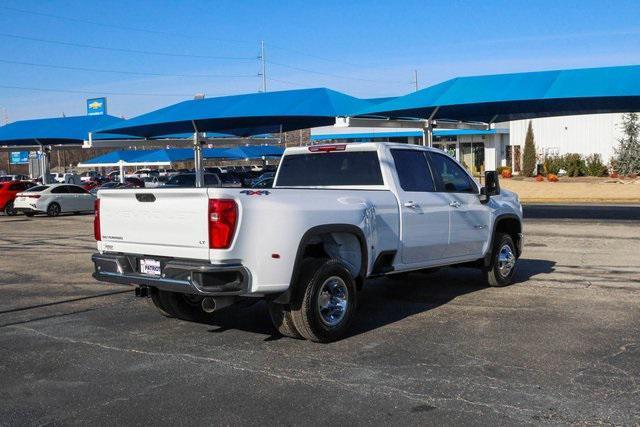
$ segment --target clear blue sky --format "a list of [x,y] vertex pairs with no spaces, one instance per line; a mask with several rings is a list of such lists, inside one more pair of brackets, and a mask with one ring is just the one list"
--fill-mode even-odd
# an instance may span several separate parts
[[[5,110],[11,121],[28,118],[86,114],[85,98],[107,95],[111,114],[129,117],[188,98],[199,91],[211,96],[258,91],[260,85],[258,56],[260,40],[265,40],[267,64],[268,90],[326,86],[361,97],[394,96],[412,91],[413,69],[417,70],[421,88],[459,75],[468,75],[640,63],[640,1],[541,0],[429,1],[225,1],[71,1],[1,0],[0,5],[0,123]],[[93,71],[92,70],[126,71],[131,74]],[[76,91],[83,93],[45,91],[33,89]]]

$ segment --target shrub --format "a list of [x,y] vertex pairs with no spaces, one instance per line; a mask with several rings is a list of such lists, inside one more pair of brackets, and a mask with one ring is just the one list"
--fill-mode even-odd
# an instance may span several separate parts
[[535,144],[534,135],[532,127],[532,123],[530,120],[525,140],[523,159],[523,166],[522,171],[525,176],[530,177],[534,175],[538,171],[535,171],[537,163],[537,160]]
[[585,162],[585,173],[589,176],[594,176],[598,177],[602,176],[606,176],[608,172],[607,166],[602,162],[600,154],[592,154],[587,156]]
[[558,182],[558,179],[557,175],[553,174],[548,174],[547,176],[547,180],[550,182]]
[[507,169],[503,169],[501,173],[501,177],[506,179],[511,178],[512,178],[512,175],[511,168],[505,168]]
[[563,165],[562,156],[549,156],[545,157],[544,163],[543,163],[546,174],[552,174],[557,175],[562,168],[563,170]]
[[562,160],[563,168],[566,172],[567,176],[574,177],[581,176],[585,175],[585,171],[586,167],[581,155],[577,153],[569,153],[562,156]]
[[619,174],[615,171],[610,174],[610,178],[617,179],[619,178]]
[[539,182],[543,182],[544,181],[544,177],[542,175],[538,175],[535,177],[535,181]]

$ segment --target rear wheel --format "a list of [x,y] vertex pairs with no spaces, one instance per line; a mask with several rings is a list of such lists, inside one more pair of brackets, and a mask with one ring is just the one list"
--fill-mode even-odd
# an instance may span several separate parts
[[14,207],[14,203],[13,201],[9,201],[5,206],[5,207],[4,211],[7,216],[15,216],[17,213],[16,209]]
[[50,217],[55,217],[59,215],[61,211],[60,205],[54,202],[50,204],[47,208],[47,215]]
[[167,292],[161,291],[156,288],[150,288],[150,294],[151,300],[153,304],[163,316],[170,317],[176,317],[169,306],[167,300],[166,296]]
[[349,270],[341,261],[334,259],[310,259],[302,264],[302,272],[297,286],[300,291],[292,303],[292,317],[295,327],[302,337],[315,342],[331,342],[339,339],[347,332],[355,313],[357,298],[355,281]]
[[517,260],[515,246],[510,235],[503,233],[498,233],[495,238],[492,254],[491,264],[484,271],[487,283],[493,287],[499,287],[506,286],[512,283]]

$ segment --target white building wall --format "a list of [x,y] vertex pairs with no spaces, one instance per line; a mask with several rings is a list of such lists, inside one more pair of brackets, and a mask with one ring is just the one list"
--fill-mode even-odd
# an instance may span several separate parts
[[[539,153],[561,154],[572,153],[579,153],[585,156],[594,153],[599,153],[606,164],[613,155],[613,151],[622,135],[620,127],[622,114],[597,114],[593,115],[566,116],[531,120],[537,149]],[[511,121],[509,126],[510,132],[509,139],[511,145],[521,145],[523,149],[529,120]]]

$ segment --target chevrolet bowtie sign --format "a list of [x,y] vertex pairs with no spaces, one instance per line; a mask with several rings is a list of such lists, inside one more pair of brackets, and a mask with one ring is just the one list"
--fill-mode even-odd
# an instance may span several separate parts
[[106,114],[106,98],[96,98],[92,99],[87,99],[87,115],[102,115]]

